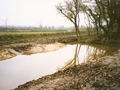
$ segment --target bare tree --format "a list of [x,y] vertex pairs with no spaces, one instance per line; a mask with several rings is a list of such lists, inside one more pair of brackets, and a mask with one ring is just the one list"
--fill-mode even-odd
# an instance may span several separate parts
[[56,8],[58,11],[58,12],[62,14],[69,20],[73,23],[75,28],[77,39],[79,39],[80,33],[79,29],[80,17],[80,11],[82,11],[82,6],[83,8],[82,1],[83,0],[68,0],[63,2],[65,3],[63,4],[59,3],[56,7]]
[[119,11],[120,5],[120,0],[88,0],[89,2],[93,1],[94,3],[95,4],[91,7],[88,6],[86,9],[85,13],[86,11],[86,13],[89,17],[93,23],[96,29],[97,34],[99,34],[101,31],[102,30],[106,36],[110,39],[112,34],[114,33],[112,32],[116,32],[120,31],[119,28],[120,30],[120,20],[119,22],[120,16],[120,9]]

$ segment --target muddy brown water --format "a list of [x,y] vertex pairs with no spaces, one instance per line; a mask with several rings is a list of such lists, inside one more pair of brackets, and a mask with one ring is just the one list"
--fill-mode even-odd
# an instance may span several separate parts
[[[67,62],[73,58],[75,53],[76,45],[65,45],[67,46],[56,51],[41,53],[34,54],[30,55],[19,55],[10,59],[8,59],[4,61],[0,61],[0,90],[9,90],[14,88],[18,86],[19,85],[24,84],[26,82],[30,81],[34,79],[37,79],[45,75],[51,74],[57,71],[59,67],[60,68],[61,68],[66,65]],[[117,51],[119,49],[116,47],[100,46],[82,45],[81,44],[80,50],[78,55],[79,59],[79,64],[86,62],[90,60],[96,60],[101,57],[109,55],[111,55]]]

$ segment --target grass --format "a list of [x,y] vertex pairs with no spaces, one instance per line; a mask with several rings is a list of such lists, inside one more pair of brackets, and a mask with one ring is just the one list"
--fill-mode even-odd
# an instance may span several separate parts
[[55,37],[66,36],[70,36],[75,35],[75,32],[0,32],[0,44],[2,44],[14,42],[19,42],[29,40],[36,40],[42,38],[40,39],[45,38]]
[[[44,31],[38,32],[29,32],[25,31],[27,32],[0,32],[0,44],[12,43],[13,41],[13,43],[16,42],[22,42],[20,41],[24,42],[28,40],[35,40],[45,38],[51,38],[58,37],[71,36],[76,35],[75,32],[70,32],[60,31],[62,32],[58,31],[60,32],[56,31],[46,32],[47,31],[43,32]],[[81,43],[86,43],[101,44],[117,44],[119,43],[120,45],[120,39],[119,39],[120,37],[119,35],[114,34],[116,35],[114,36],[113,36],[111,40],[107,40],[104,36],[100,36],[103,38],[100,38],[97,34],[96,36],[94,31],[90,31],[91,35],[88,35],[87,31],[83,30],[85,31],[81,31],[80,34],[81,35],[79,41]],[[118,38],[117,36],[118,36],[119,36]]]
[[58,33],[56,32],[30,32],[24,31],[26,32],[0,32],[0,35],[12,35],[25,34],[45,34],[48,33],[46,34],[50,33],[48,34],[54,33]]

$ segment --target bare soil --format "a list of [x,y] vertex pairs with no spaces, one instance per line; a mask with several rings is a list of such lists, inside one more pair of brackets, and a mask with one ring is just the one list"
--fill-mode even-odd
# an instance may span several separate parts
[[62,37],[46,38],[42,39],[32,40],[21,42],[16,43],[12,42],[9,44],[0,44],[0,60],[4,60],[14,57],[18,55],[23,54],[27,55],[32,54],[45,52],[54,51],[61,48],[65,46],[66,42],[67,43],[75,42],[76,41],[76,37],[74,36],[68,36],[70,37],[66,36],[68,37]]
[[[120,90],[120,51],[119,49],[118,53],[114,54],[111,56],[107,56],[99,59],[95,61],[96,60],[91,60],[88,62],[68,68],[63,71],[59,71],[54,73],[55,74],[45,76],[36,80],[33,80],[17,87],[13,90]],[[64,45],[65,43],[69,43],[73,41],[77,41],[75,37],[59,37],[61,38],[56,38],[42,39],[35,41],[33,40],[20,43],[12,43],[8,45],[1,45],[0,48],[0,55],[2,55],[4,57],[9,56],[9,58],[13,57],[19,54],[24,54],[39,53],[35,50],[40,50],[41,52],[50,51],[51,51],[51,47],[53,51],[59,48],[64,47]],[[0,57],[0,59],[3,57],[1,56]],[[49,48],[50,49],[50,50],[47,49]],[[64,43],[64,44],[60,44],[63,43]],[[29,51],[31,50],[32,52]],[[47,48],[45,48],[46,46]],[[54,48],[55,46],[56,48]],[[56,47],[57,46],[59,47]]]
[[31,81],[26,83],[23,85],[21,85],[14,89],[15,90],[120,90],[120,49],[119,52],[115,54],[112,56],[107,56],[99,59],[95,61],[96,60],[92,60],[86,63],[80,64],[82,65],[77,65],[73,67],[67,69],[63,71],[59,71],[51,75],[48,75],[43,77],[36,80]]

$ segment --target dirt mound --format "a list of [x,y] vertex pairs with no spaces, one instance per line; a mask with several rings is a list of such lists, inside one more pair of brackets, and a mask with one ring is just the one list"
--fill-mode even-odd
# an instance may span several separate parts
[[46,52],[53,51],[58,49],[64,47],[66,43],[74,42],[76,41],[76,37],[74,36],[70,36],[68,37],[60,37],[48,38],[33,40],[24,42],[14,43],[2,45],[0,45],[0,60],[5,60],[16,56],[20,54],[28,54],[26,55],[31,54]]
[[1,50],[0,51],[0,60],[3,60],[11,58],[21,54],[29,55],[30,54],[40,53],[53,51],[57,50],[66,46],[66,45],[61,43],[55,42],[57,43],[47,44],[35,44],[33,43],[29,44],[25,43],[27,44],[22,44],[16,45],[18,44],[14,45],[16,44],[12,45],[11,46],[11,47],[4,48]]

